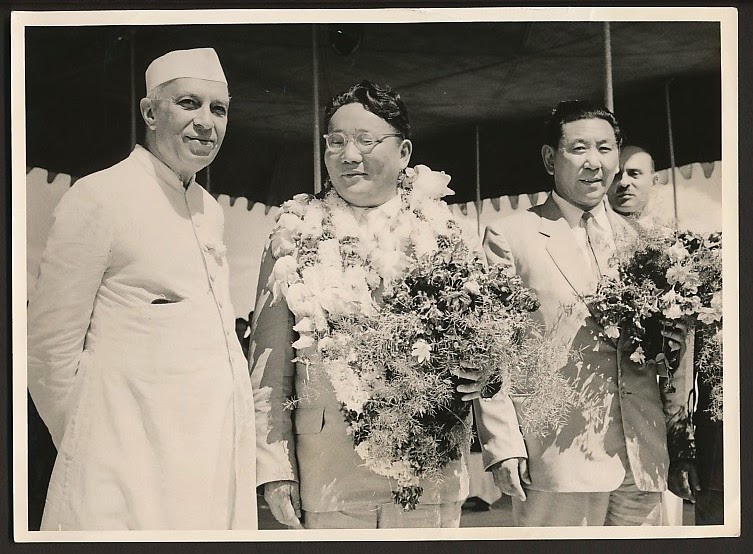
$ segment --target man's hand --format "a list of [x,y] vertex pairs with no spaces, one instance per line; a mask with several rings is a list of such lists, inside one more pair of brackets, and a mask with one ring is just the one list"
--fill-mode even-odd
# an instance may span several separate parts
[[271,510],[272,514],[278,522],[293,528],[300,529],[304,528],[300,521],[301,515],[301,506],[299,490],[299,485],[296,481],[279,481],[269,482],[264,485],[264,497]]
[[680,460],[669,465],[670,467],[668,477],[668,487],[671,492],[679,497],[695,503],[695,494],[701,490],[700,483],[694,461]]
[[531,485],[531,481],[526,458],[508,458],[491,467],[491,471],[496,485],[503,493],[513,497],[516,497],[522,501],[527,500],[521,482]]
[[667,320],[664,324],[661,334],[665,339],[669,348],[669,352],[664,353],[669,363],[672,367],[676,368],[684,354],[686,349],[686,345],[688,330],[687,324],[681,321]]
[[477,369],[464,366],[462,366],[452,372],[457,377],[462,380],[460,384],[457,384],[456,391],[464,396],[460,397],[464,401],[473,401],[471,400],[482,398],[482,388],[480,380],[479,382],[480,373]]

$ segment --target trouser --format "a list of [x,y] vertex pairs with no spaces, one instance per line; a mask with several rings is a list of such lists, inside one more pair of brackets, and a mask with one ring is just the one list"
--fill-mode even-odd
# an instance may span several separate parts
[[724,525],[724,492],[715,490],[704,489],[696,493],[696,500],[694,509],[695,513],[695,525]]
[[607,492],[570,493],[550,492],[526,489],[527,500],[521,501],[516,498],[512,498],[514,523],[518,526],[614,526],[661,525],[661,492],[641,491],[636,487],[632,473],[629,469],[624,480],[616,490]]
[[438,528],[442,527],[453,528],[459,527],[462,502],[448,502],[435,505],[424,505],[419,503],[415,510],[405,511],[399,506],[393,503],[387,503],[372,507],[330,512],[310,512],[304,511],[304,524],[307,529],[347,529],[364,528],[368,529],[385,528]]

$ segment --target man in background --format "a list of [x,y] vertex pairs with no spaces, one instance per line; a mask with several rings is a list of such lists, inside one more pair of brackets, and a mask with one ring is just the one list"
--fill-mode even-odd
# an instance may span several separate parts
[[640,147],[632,146],[625,146],[620,150],[619,163],[619,170],[607,193],[611,207],[618,213],[625,216],[641,217],[650,201],[657,178],[654,161],[651,155]]

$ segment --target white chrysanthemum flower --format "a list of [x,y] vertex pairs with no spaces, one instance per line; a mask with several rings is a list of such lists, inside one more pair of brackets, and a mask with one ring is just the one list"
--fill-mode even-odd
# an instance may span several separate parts
[[292,343],[292,347],[297,350],[301,350],[313,346],[315,342],[314,338],[308,334],[301,334],[297,340]]
[[339,241],[347,237],[359,237],[361,231],[357,221],[353,214],[350,210],[332,210],[330,214],[335,236]]
[[620,332],[619,328],[615,325],[610,325],[605,327],[604,331],[606,336],[612,339],[616,339],[620,337]]
[[393,250],[395,251],[384,251],[374,252],[372,259],[372,263],[382,277],[387,282],[391,281],[402,275],[410,262],[410,259],[401,251]]
[[293,330],[300,334],[305,333],[313,333],[314,329],[313,322],[310,317],[305,317],[301,319],[294,325]]
[[451,177],[443,172],[437,172],[424,165],[418,165],[414,167],[413,173],[410,177],[413,187],[413,195],[420,199],[425,198],[438,199],[448,195],[453,195],[454,191],[448,187]]
[[295,234],[299,231],[299,227],[301,223],[301,219],[293,213],[283,212],[279,216],[277,222],[276,228],[280,229],[281,228],[288,229],[291,233]]
[[683,310],[679,304],[674,303],[663,309],[663,313],[666,318],[671,319],[680,319],[683,315]]
[[438,249],[436,238],[432,233],[424,229],[417,232],[413,237],[416,256],[420,258],[427,254],[434,252]]
[[284,227],[281,227],[276,229],[270,238],[270,250],[275,258],[279,258],[283,256],[289,255],[294,253],[296,248],[295,241],[293,234],[290,230]]
[[340,251],[340,242],[335,239],[326,239],[328,240],[323,240],[318,243],[318,251],[319,260],[321,265],[333,268],[342,268],[342,259]]
[[297,260],[292,256],[289,255],[281,257],[276,260],[271,274],[270,279],[292,283],[298,281],[297,265],[298,267]]
[[[306,210],[306,205],[294,197],[295,198],[285,201],[281,206],[281,210],[285,213],[289,213],[301,218],[304,214]],[[304,195],[305,198],[308,199],[308,195]]]
[[638,346],[636,350],[630,355],[630,359],[635,363],[644,364],[646,360],[644,351],[642,347]]
[[310,303],[311,301],[306,285],[302,282],[298,282],[289,287],[285,296],[289,308],[297,317],[304,318],[313,314]]
[[323,229],[322,225],[325,214],[323,207],[319,204],[312,203],[309,206],[304,216],[299,225],[298,230],[303,238],[316,238],[321,237],[323,233]]
[[674,243],[667,251],[668,254],[673,261],[680,261],[685,259],[689,257],[689,253],[685,247],[679,242]]
[[720,321],[723,315],[722,302],[722,291],[718,291],[713,294],[710,304],[710,307],[702,307],[698,309],[698,318],[702,323],[709,324]]
[[287,296],[290,284],[298,281],[297,266],[297,261],[291,256],[284,256],[276,260],[266,286],[273,293],[273,303],[277,302],[280,296]]
[[419,339],[414,343],[412,348],[411,355],[417,358],[418,363],[423,363],[430,360],[431,354],[431,347],[424,339]]
[[480,295],[481,291],[479,283],[474,279],[470,279],[463,284],[463,290],[469,294],[476,296]]

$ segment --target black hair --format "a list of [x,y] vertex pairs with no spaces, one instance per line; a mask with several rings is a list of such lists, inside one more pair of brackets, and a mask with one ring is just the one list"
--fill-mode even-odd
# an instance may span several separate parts
[[340,107],[352,103],[361,103],[365,109],[373,113],[386,121],[399,133],[405,138],[410,138],[411,129],[407,109],[399,94],[392,90],[390,86],[377,84],[364,80],[332,98],[325,109],[324,122],[324,128],[328,128],[331,118]]
[[567,123],[587,119],[602,119],[608,122],[612,127],[614,131],[618,146],[622,145],[622,137],[619,124],[613,113],[604,107],[588,101],[576,100],[571,100],[567,101],[562,101],[554,108],[544,124],[544,143],[556,149],[562,136],[562,127]]

